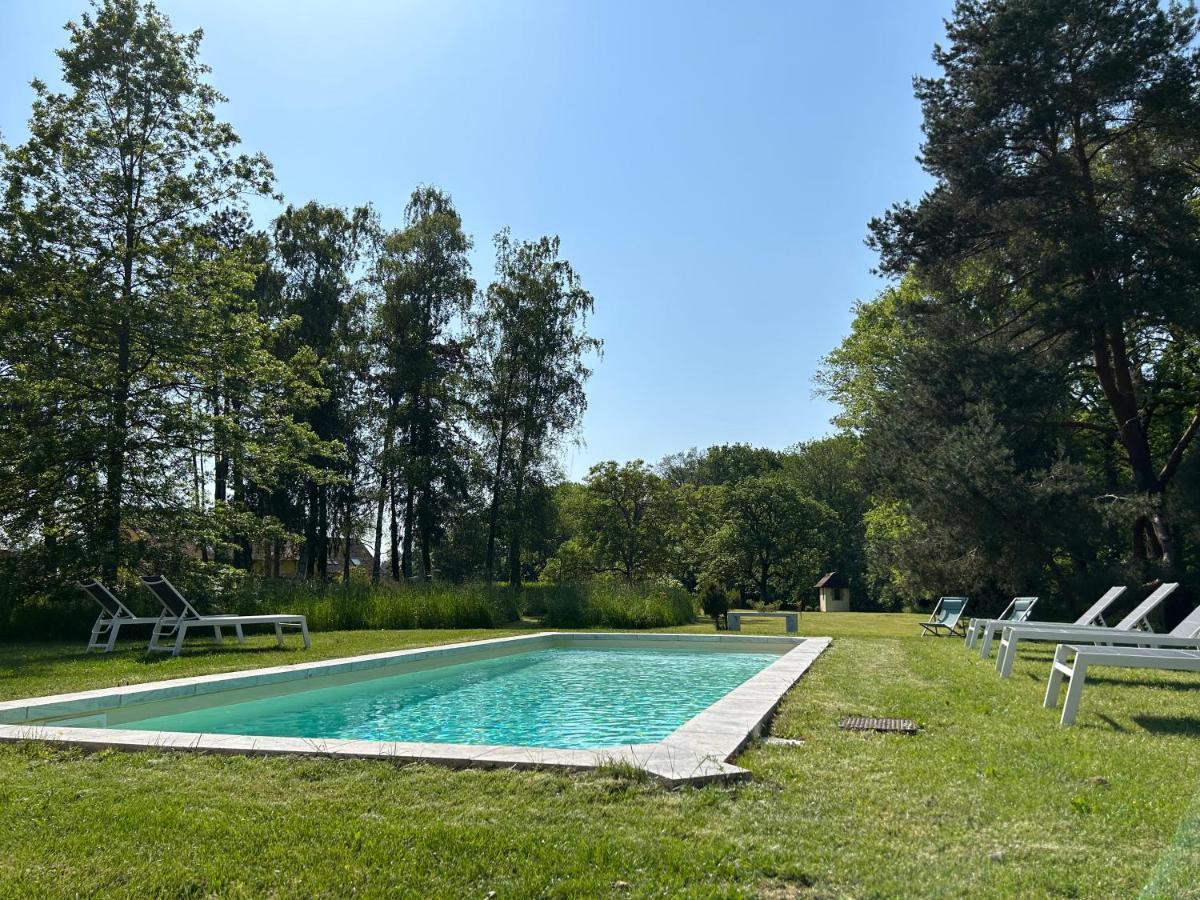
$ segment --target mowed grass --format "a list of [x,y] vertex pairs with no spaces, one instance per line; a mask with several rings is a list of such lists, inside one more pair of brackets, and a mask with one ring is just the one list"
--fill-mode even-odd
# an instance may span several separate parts
[[[803,615],[804,633],[833,635],[834,644],[786,700],[771,732],[805,741],[801,746],[754,745],[739,760],[755,777],[748,783],[671,791],[612,771],[568,776],[534,772],[461,771],[369,761],[257,758],[156,752],[84,754],[29,744],[0,747],[0,896],[351,896],[474,897],[678,896],[1087,896],[1200,897],[1200,706],[1200,676],[1096,670],[1089,682],[1077,728],[1059,729],[1056,712],[1040,707],[1050,658],[1048,646],[1023,655],[1011,680],[1002,681],[958,640],[918,638],[915,616]],[[83,659],[74,648],[0,645],[0,694],[14,697],[500,634],[487,632],[361,632],[316,634],[312,654],[274,650],[261,638],[250,651],[200,646],[178,660],[143,662],[137,650]],[[837,720],[850,713],[904,716],[923,724],[919,736],[862,735],[838,731]],[[782,622],[767,622],[747,630],[781,632]],[[680,630],[712,632],[700,623]]]

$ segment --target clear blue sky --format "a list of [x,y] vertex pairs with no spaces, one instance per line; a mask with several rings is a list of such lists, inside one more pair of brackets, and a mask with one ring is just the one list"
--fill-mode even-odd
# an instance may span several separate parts
[[[832,409],[812,393],[818,359],[847,333],[851,302],[877,292],[872,255],[863,244],[867,220],[895,200],[918,197],[928,184],[914,160],[921,134],[910,78],[926,72],[951,0],[721,4],[673,2],[491,2],[360,0],[160,0],[177,29],[205,28],[204,54],[216,86],[231,99],[224,111],[249,148],[269,155],[287,201],[348,205],[372,201],[387,224],[398,225],[409,192],[421,182],[449,190],[476,242],[476,278],[485,284],[492,273],[490,235],[507,224],[519,238],[555,232],[597,303],[591,330],[607,344],[589,387],[582,446],[568,449],[563,462],[575,478],[600,458],[657,460],[669,452],[736,441],[777,448],[827,433]],[[85,0],[0,0],[0,132],[10,144],[24,139],[33,76],[55,79],[63,23],[85,9]]]

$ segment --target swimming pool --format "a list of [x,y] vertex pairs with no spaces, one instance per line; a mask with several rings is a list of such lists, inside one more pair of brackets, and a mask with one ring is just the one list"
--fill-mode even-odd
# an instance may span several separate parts
[[0,704],[0,740],[38,739],[128,749],[155,747],[253,753],[313,753],[432,761],[453,765],[498,765],[585,768],[615,761],[627,761],[672,782],[735,776],[743,771],[727,762],[768,718],[784,694],[826,647],[829,639],[696,635],[544,633],[171,681]]

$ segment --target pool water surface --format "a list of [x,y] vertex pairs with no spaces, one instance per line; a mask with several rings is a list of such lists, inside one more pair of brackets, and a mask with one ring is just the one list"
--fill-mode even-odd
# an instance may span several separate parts
[[554,647],[227,704],[124,722],[121,728],[152,731],[499,745],[578,749],[602,748],[661,741],[686,721],[780,658],[779,652],[713,652],[705,650]]

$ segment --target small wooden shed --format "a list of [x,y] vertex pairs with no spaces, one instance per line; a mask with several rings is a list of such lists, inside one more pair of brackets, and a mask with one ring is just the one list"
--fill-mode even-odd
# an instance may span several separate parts
[[848,582],[837,571],[825,574],[814,586],[818,589],[819,601],[820,612],[845,612],[850,610],[850,592]]

